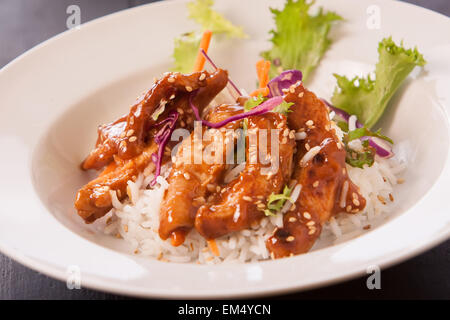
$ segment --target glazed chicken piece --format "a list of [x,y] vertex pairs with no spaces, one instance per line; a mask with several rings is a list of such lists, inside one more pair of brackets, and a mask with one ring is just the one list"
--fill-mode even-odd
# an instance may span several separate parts
[[[127,181],[134,181],[141,172],[151,164],[153,154],[158,152],[158,147],[153,138],[158,129],[152,115],[162,100],[167,99],[165,110],[158,116],[158,121],[165,119],[170,111],[177,110],[179,115],[175,126],[192,129],[194,120],[194,116],[189,104],[190,92],[197,90],[193,102],[201,112],[226,85],[228,80],[227,72],[220,69],[214,73],[200,72],[185,76],[178,73],[169,73],[156,83],[152,88],[137,104],[132,107],[129,115],[122,117],[114,122],[100,127],[96,148],[82,164],[82,169],[99,169],[107,165],[107,167],[102,174],[79,190],[76,197],[75,206],[79,214],[87,223],[91,223],[106,214],[112,207],[110,191],[115,191],[120,201],[127,197]],[[130,158],[122,156],[120,145],[130,145],[136,143],[139,135],[139,141],[132,149],[128,149],[129,155],[134,155]],[[170,159],[170,146],[176,145],[174,141],[167,146],[163,162]],[[174,94],[175,98],[171,98]]]
[[288,117],[288,124],[290,128],[306,134],[306,138],[298,142],[295,163],[295,169],[292,179],[302,186],[300,195],[290,211],[283,216],[284,228],[276,229],[272,237],[267,240],[266,245],[273,258],[278,258],[307,252],[313,245],[320,234],[322,225],[335,214],[344,211],[351,213],[356,213],[363,209],[366,203],[364,198],[358,191],[358,187],[349,179],[346,169],[345,159],[346,153],[342,144],[331,127],[327,106],[311,92],[306,89],[299,83],[291,87],[291,92],[286,95],[285,101],[294,103]]
[[[264,215],[265,202],[271,193],[279,193],[288,181],[292,171],[292,164],[295,142],[287,126],[286,117],[278,113],[269,113],[248,118],[248,136],[254,135],[260,140],[257,133],[263,129],[267,129],[267,149],[261,144],[247,141],[246,145],[247,163],[244,169],[237,178],[228,184],[209,201],[198,209],[195,220],[195,227],[201,235],[208,239],[214,239],[232,232],[249,228],[253,223],[257,223]],[[272,153],[272,137],[278,146],[279,157]],[[274,159],[278,166],[271,166],[270,158]],[[271,129],[279,129],[279,131],[271,131]],[[261,157],[261,153],[268,155]],[[257,150],[259,145],[262,150]],[[257,152],[260,155],[257,160]]]
[[226,71],[219,69],[211,74],[205,71],[197,72],[187,75],[176,73],[166,73],[160,80],[156,81],[152,88],[133,105],[128,115],[123,116],[115,121],[105,125],[99,126],[96,147],[82,163],[82,169],[100,169],[112,161],[115,155],[122,159],[129,159],[139,154],[147,145],[149,138],[149,131],[157,122],[166,117],[171,110],[181,110],[180,125],[186,127],[193,122],[192,110],[189,105],[189,97],[191,93],[197,90],[193,102],[202,111],[221,90],[227,85],[228,75]]
[[79,215],[83,218],[86,223],[91,223],[100,218],[110,211],[112,207],[112,200],[110,191],[115,191],[119,200],[124,200],[127,196],[127,181],[135,181],[140,172],[143,172],[146,167],[151,163],[152,154],[158,151],[158,144],[152,143],[138,156],[132,159],[126,161],[120,165],[115,162],[111,162],[99,176],[80,189],[77,194],[75,202],[75,206]]
[[[170,237],[173,245],[177,246],[183,243],[186,235],[194,226],[194,220],[198,207],[204,203],[208,193],[215,192],[217,184],[226,168],[227,155],[234,150],[234,136],[226,133],[228,129],[230,134],[241,125],[241,121],[234,121],[220,129],[207,129],[204,125],[197,134],[196,128],[189,138],[185,139],[178,150],[173,167],[168,179],[169,186],[165,193],[160,211],[160,220],[159,235],[164,240]],[[209,110],[206,120],[213,123],[217,123],[243,111],[243,107],[236,105],[222,105]],[[213,158],[200,157],[206,148],[214,151]],[[205,133],[210,134],[211,139],[206,139]],[[217,135],[217,142],[213,139]]]

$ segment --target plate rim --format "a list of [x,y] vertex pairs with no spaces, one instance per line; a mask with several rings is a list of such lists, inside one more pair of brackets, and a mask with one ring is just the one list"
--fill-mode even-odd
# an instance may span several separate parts
[[[256,297],[302,291],[346,281],[357,277],[364,274],[364,270],[350,272],[342,276],[318,281],[312,284],[302,285],[301,287],[293,286],[289,287],[268,289],[258,292],[246,291],[225,295],[206,293],[207,295],[189,293],[177,295],[176,293],[165,293],[150,292],[138,287],[132,287],[121,288],[113,284],[107,285],[104,280],[93,277],[90,279],[91,275],[83,276],[87,281],[83,280],[82,287],[105,291],[123,295],[143,297],[184,298],[188,297],[193,298],[246,297]],[[65,282],[67,274],[50,264],[45,263],[24,255],[17,250],[5,246],[0,241],[0,251],[7,256],[31,269],[47,275],[52,278]],[[387,258],[379,265],[384,269],[409,259],[426,251],[450,238],[450,229],[447,229],[438,236],[427,242],[420,245],[414,249],[396,258]],[[76,30],[67,30],[44,41],[23,53],[0,69],[0,77],[5,72],[13,65],[20,62],[23,58],[34,53],[34,52],[63,37],[70,33],[76,32]],[[83,26],[101,23],[108,19],[112,19],[116,16],[124,14],[129,14],[135,11],[142,10],[143,7],[154,6],[167,6],[166,1],[161,1],[132,8],[121,10],[93,20],[81,25]],[[441,179],[445,171],[450,165],[450,161],[447,153],[447,159],[440,175],[428,192],[429,194],[433,190]],[[408,3],[401,3],[401,5],[411,6],[428,11],[433,14],[438,14],[450,20],[449,18],[442,14]],[[186,3],[188,0],[171,0],[170,2]],[[383,2],[387,2],[387,0],[377,0]],[[107,248],[103,249],[112,250]]]

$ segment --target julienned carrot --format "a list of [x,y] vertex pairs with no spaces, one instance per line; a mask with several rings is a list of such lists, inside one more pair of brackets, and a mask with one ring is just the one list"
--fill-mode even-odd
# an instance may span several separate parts
[[267,96],[269,93],[269,89],[266,85],[266,87],[257,89],[250,94],[250,96],[255,97],[259,95],[260,94],[262,94],[263,97]]
[[263,88],[266,87],[269,81],[269,75],[270,65],[271,65],[270,61],[266,61],[262,59],[256,63],[256,67],[257,75],[259,82],[259,88]]
[[207,242],[210,250],[215,256],[220,256],[220,253],[216,242],[213,238],[212,240],[208,240]]
[[267,87],[267,85],[269,81],[269,72],[271,63],[270,62],[263,59],[260,59],[256,64],[256,69],[257,75],[259,82],[259,89],[256,90],[251,93],[250,96],[257,96],[261,93],[264,97],[265,96],[269,94],[269,90]]
[[209,30],[205,30],[203,33],[198,52],[194,67],[193,72],[197,72],[202,71],[205,63],[205,58],[203,54],[201,52],[202,48],[206,53],[208,50],[212,35],[212,32]]

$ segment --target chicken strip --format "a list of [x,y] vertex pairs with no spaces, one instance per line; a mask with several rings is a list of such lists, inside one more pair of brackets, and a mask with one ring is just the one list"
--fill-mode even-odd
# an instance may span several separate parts
[[111,162],[105,170],[101,173],[99,177],[91,181],[80,189],[77,194],[74,207],[78,210],[78,214],[83,218],[86,223],[91,223],[100,218],[110,211],[112,207],[111,191],[116,192],[118,199],[123,201],[127,196],[127,182],[136,180],[139,174],[151,163],[152,156],[158,149],[157,143],[152,143],[139,155],[132,159],[126,160],[121,164],[118,165],[116,162]]
[[[167,104],[165,110],[159,115],[158,120],[166,119],[169,112],[176,109],[178,113],[176,126],[192,130],[194,119],[193,112],[189,104],[190,92],[196,89],[193,101],[201,112],[226,85],[228,81],[227,71],[219,70],[211,74],[206,72],[196,73],[186,76],[175,73],[166,74],[164,78],[158,81],[140,103],[134,106],[128,116],[124,116],[110,124],[102,126],[99,130],[99,136],[97,142],[97,147],[88,157],[81,166],[85,169],[93,168],[98,169],[108,165],[106,171],[97,178],[79,190],[76,197],[75,206],[80,216],[88,223],[92,222],[106,214],[112,207],[110,195],[110,190],[116,191],[120,200],[126,198],[126,191],[127,181],[136,178],[151,162],[151,155],[158,152],[158,147],[153,138],[158,130],[150,109],[154,107],[157,100],[162,96],[166,95],[171,102]],[[136,141],[135,129],[130,129],[130,125],[136,124],[138,118],[148,137],[144,138],[144,133],[140,134],[141,140],[139,150],[135,149],[135,155],[130,158],[121,158],[117,148],[120,139],[125,136],[131,143]],[[176,143],[172,143],[166,146],[165,155],[163,162],[170,158],[170,147]],[[143,116],[144,112],[147,116],[147,125]],[[176,93],[175,99],[170,99]],[[141,127],[137,126],[136,130]]]
[[[272,193],[279,193],[288,181],[292,171],[292,164],[295,142],[287,127],[286,118],[283,114],[269,112],[265,114],[248,118],[248,132],[250,137],[253,133],[256,138],[259,131],[267,130],[267,149],[263,147],[260,135],[257,144],[247,142],[247,163],[244,169],[237,178],[228,184],[207,203],[199,208],[195,220],[195,227],[201,235],[208,239],[214,239],[232,232],[248,228],[265,216],[264,211],[265,205],[261,202]],[[272,153],[272,143],[276,143],[279,148],[279,157]],[[267,163],[269,159],[278,161],[278,168],[271,168],[271,163]],[[262,152],[266,152],[267,157],[261,157]],[[257,152],[260,156],[257,160]]]
[[151,89],[134,104],[128,114],[109,124],[99,126],[96,147],[82,163],[82,169],[100,169],[112,161],[115,155],[122,159],[129,159],[139,154],[147,145],[149,138],[149,129],[158,121],[165,118],[171,110],[179,110],[180,116],[180,126],[185,127],[193,123],[192,111],[189,105],[189,97],[192,92],[198,90],[194,98],[195,105],[202,111],[211,101],[226,85],[228,81],[228,76],[226,71],[219,69],[211,74],[205,71],[185,75],[178,73],[166,73],[163,78],[155,82]]
[[[234,136],[227,133],[233,133],[240,125],[241,121],[233,121],[222,128],[226,130],[208,129],[202,126],[201,133],[208,133],[217,140],[211,139],[207,140],[193,132],[190,137],[184,140],[177,152],[172,170],[168,179],[169,186],[165,193],[161,207],[159,233],[161,239],[165,240],[170,237],[174,246],[178,246],[184,242],[185,236],[194,225],[195,214],[199,206],[203,204],[208,193],[215,191],[217,184],[226,168],[226,151],[234,151]],[[211,109],[206,118],[209,122],[217,123],[243,111],[242,106],[228,105],[222,105]],[[199,158],[205,148],[211,148],[215,150],[213,159]]]
[[273,258],[278,258],[307,252],[313,245],[320,234],[322,225],[336,213],[344,211],[355,213],[363,209],[366,203],[364,197],[359,193],[358,188],[350,179],[347,174],[345,160],[346,152],[331,126],[326,105],[311,92],[305,89],[300,82],[291,88],[284,101],[294,103],[288,117],[288,124],[290,128],[306,134],[306,138],[297,142],[296,167],[292,179],[302,186],[300,194],[292,208],[283,216],[284,228],[276,229],[273,235],[266,241],[266,245]]

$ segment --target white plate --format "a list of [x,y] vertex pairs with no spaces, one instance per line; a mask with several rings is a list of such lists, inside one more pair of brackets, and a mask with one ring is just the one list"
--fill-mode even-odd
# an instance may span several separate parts
[[[395,97],[393,103],[382,124],[389,136],[407,146],[403,156],[409,164],[405,177],[407,182],[397,189],[396,206],[392,218],[381,226],[354,240],[292,258],[253,264],[207,266],[166,263],[121,253],[120,242],[95,233],[80,222],[73,208],[73,200],[76,190],[89,178],[77,168],[94,141],[96,126],[126,112],[136,97],[151,85],[153,77],[171,68],[172,38],[195,27],[186,17],[185,1],[164,2],[123,11],[83,25],[80,30],[68,31],[34,48],[0,70],[0,148],[2,155],[0,162],[0,248],[3,253],[36,270],[65,281],[75,265],[81,272],[82,286],[123,294],[153,297],[230,297],[272,294],[315,287],[361,275],[371,265],[386,266],[414,256],[448,238],[450,233],[448,192],[450,188],[449,135],[450,85],[450,20],[438,14],[403,3],[379,0],[361,1],[317,1],[327,9],[336,11],[346,19],[333,33],[334,43],[327,53],[310,87],[326,98],[334,86],[331,80],[331,72],[365,71],[377,61],[377,42],[390,34],[397,41],[404,38],[406,45],[417,45],[428,60],[425,70],[409,80]],[[255,82],[254,65],[260,51],[268,47],[268,31],[272,25],[268,4],[279,7],[284,1],[240,0],[217,1],[217,8],[234,22],[242,26],[250,36],[249,40],[214,44],[211,54],[220,65],[229,69],[233,77],[242,87],[253,88]],[[381,29],[367,29],[368,9],[373,4],[381,10]]]

